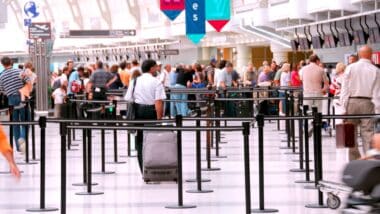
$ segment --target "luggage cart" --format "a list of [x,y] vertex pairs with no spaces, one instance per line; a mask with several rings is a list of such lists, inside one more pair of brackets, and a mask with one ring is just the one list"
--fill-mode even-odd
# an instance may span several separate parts
[[327,202],[326,200],[327,206],[331,209],[337,209],[340,207],[341,203],[341,199],[339,196],[343,193],[347,193],[347,194],[351,193],[352,189],[349,187],[341,183],[334,182],[328,181],[320,181],[318,185],[319,190],[325,193],[327,193]]

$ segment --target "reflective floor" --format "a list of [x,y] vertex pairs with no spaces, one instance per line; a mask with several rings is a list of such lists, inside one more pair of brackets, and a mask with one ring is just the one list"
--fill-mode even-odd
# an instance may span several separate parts
[[[106,171],[116,171],[116,174],[102,175],[93,175],[93,182],[100,184],[93,187],[93,192],[105,192],[101,195],[89,196],[81,196],[74,194],[85,191],[85,187],[71,186],[82,181],[82,158],[81,131],[77,131],[75,143],[81,145],[74,147],[77,151],[68,151],[67,156],[67,213],[156,213],[205,213],[209,214],[232,213],[245,213],[243,149],[241,132],[229,133],[223,133],[222,141],[228,143],[221,145],[220,153],[229,157],[212,162],[212,167],[220,167],[221,171],[203,172],[203,177],[211,179],[210,183],[203,183],[203,189],[213,190],[213,193],[193,194],[184,192],[184,203],[198,206],[194,209],[180,210],[169,210],[164,207],[177,203],[177,187],[176,183],[146,184],[142,180],[138,167],[136,158],[119,157],[119,161],[126,161],[126,164],[106,164]],[[277,123],[266,123],[265,128],[265,207],[278,209],[280,213],[303,214],[308,213],[312,214],[333,213],[338,212],[328,209],[311,209],[305,208],[305,204],[313,204],[317,202],[317,191],[304,189],[305,184],[296,184],[295,180],[305,180],[305,174],[289,172],[289,170],[299,167],[299,163],[292,161],[298,159],[298,155],[287,155],[288,150],[282,150],[278,147],[287,145],[280,140],[285,139],[284,131],[277,131]],[[0,213],[26,213],[26,209],[39,207],[39,164],[34,165],[19,165],[23,171],[22,178],[18,183],[9,175],[0,175]],[[47,133],[46,196],[46,206],[59,208],[60,204],[60,139],[57,125],[49,124]],[[323,140],[323,171],[325,180],[339,181],[341,172],[344,165],[346,156],[343,151],[335,151],[335,140],[324,133]],[[251,130],[250,142],[251,154],[251,186],[252,208],[258,208],[259,204],[258,197],[258,169],[257,128]],[[188,132],[183,134],[183,151],[184,179],[195,178],[195,134]],[[93,171],[100,171],[100,132],[94,132],[93,143]],[[113,141],[112,132],[106,131],[106,161],[113,161]],[[127,132],[119,132],[119,155],[124,157],[127,153]],[[196,183],[184,183],[184,190],[196,189]],[[6,171],[7,167],[3,159],[0,159],[0,171]],[[202,134],[202,144],[205,145],[205,134]],[[205,152],[203,148],[201,157],[205,157]],[[24,159],[17,155],[18,162]],[[228,124],[241,124],[235,121]],[[39,158],[39,145],[36,153]],[[204,167],[207,162],[201,162]],[[39,142],[39,134],[36,141]],[[311,162],[311,168],[315,162]]]

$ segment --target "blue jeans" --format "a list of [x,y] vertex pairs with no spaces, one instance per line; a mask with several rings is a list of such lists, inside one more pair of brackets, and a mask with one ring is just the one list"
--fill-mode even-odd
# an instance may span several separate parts
[[[176,104],[175,102],[171,102],[166,104],[170,104],[170,115],[173,119],[177,114],[176,108]],[[175,96],[175,94],[170,94],[170,100],[174,100]],[[174,88],[173,86],[172,88]]]
[[[185,117],[186,116],[188,115],[188,106],[186,102],[175,102],[175,103],[177,114],[179,114]],[[187,94],[172,94],[173,98],[173,100],[187,100],[188,96]],[[178,88],[185,89],[186,87],[182,85],[176,83],[175,88]]]
[[[18,151],[19,150],[18,139],[22,138],[25,139],[26,139],[26,130],[27,126],[16,125],[12,125],[14,139],[16,143],[16,147]],[[11,120],[13,122],[19,122],[26,121],[25,114],[25,108],[20,108],[22,109],[14,110],[13,113]],[[15,108],[21,104],[21,99],[20,95],[10,95],[8,98],[8,102],[9,106],[14,106]]]

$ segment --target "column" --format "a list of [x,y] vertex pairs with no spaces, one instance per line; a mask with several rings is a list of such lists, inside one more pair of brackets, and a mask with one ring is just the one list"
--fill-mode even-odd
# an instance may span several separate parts
[[280,45],[272,43],[270,48],[273,54],[273,61],[274,59],[277,63],[278,64],[282,62],[287,62],[289,61],[288,56],[288,52],[292,51],[291,50],[290,48],[286,48]]
[[248,46],[244,45],[237,45],[236,50],[236,63],[235,67],[237,71],[241,74],[245,71],[242,70],[247,66],[249,62],[252,62],[252,48]]

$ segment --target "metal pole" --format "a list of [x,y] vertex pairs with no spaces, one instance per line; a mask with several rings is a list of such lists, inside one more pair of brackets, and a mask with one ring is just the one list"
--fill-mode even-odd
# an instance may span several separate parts
[[251,194],[250,175],[250,161],[249,142],[250,129],[249,126],[250,126],[249,122],[243,122],[243,127],[244,127],[243,131],[244,141],[244,163],[245,187],[245,198],[246,210],[246,214],[250,214],[251,212]]
[[257,209],[251,210],[251,212],[256,213],[269,213],[278,212],[278,210],[274,209],[265,209],[265,205],[264,190],[265,187],[264,182],[264,145],[263,147],[264,141],[264,116],[263,114],[259,114],[256,116],[256,120],[258,125],[258,146],[259,154],[258,152],[259,158],[258,156],[259,164],[259,208]]
[[[196,208],[196,206],[194,205],[184,205],[183,202],[183,187],[182,168],[182,131],[178,130],[177,133],[177,149],[178,169],[178,181],[177,179],[178,187],[178,204],[176,205],[171,206],[167,206],[164,208],[173,209],[183,209]],[[183,121],[182,119],[182,115],[177,115],[176,118],[176,126],[181,129]]]
[[[212,180],[208,179],[203,179],[202,181],[201,158],[201,132],[202,131],[198,130],[196,132],[196,179],[192,180],[193,179],[187,180],[185,181],[188,182],[197,182],[197,189],[195,190],[189,190],[185,192],[192,193],[210,193],[214,191],[210,190],[202,190],[202,182],[209,182]],[[197,116],[200,117],[201,117],[201,111],[199,107],[197,110]],[[201,126],[201,122],[200,120],[196,120],[196,126],[199,127]]]
[[25,211],[32,212],[45,212],[56,211],[59,209],[57,208],[46,208],[45,205],[45,158],[46,132],[46,117],[40,117],[39,121],[40,131],[40,144],[41,142],[40,149],[40,155],[41,159],[40,168],[40,208],[28,209]]

